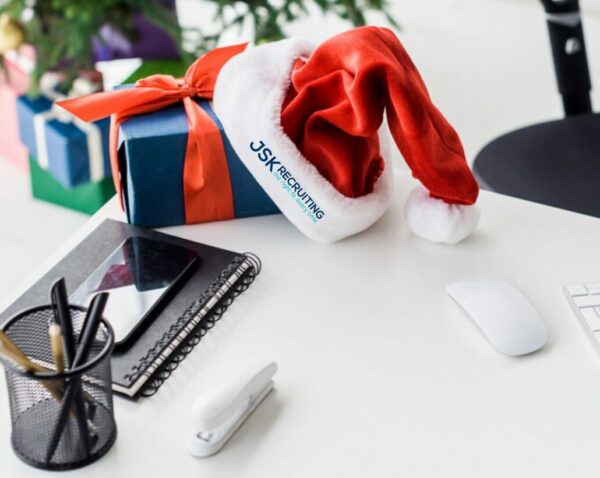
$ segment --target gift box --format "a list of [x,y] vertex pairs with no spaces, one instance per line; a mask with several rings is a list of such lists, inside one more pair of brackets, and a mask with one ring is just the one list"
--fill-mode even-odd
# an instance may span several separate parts
[[[157,59],[179,58],[179,51],[173,38],[166,32],[146,19],[142,13],[136,13],[133,21],[136,34],[136,39],[132,41],[128,39],[120,32],[109,25],[102,27],[97,37],[93,39],[94,60],[99,61],[109,61],[128,58]],[[176,12],[175,0],[167,0],[163,2],[171,11]]]
[[53,177],[49,172],[42,168],[34,158],[30,158],[29,163],[32,194],[35,198],[91,215],[106,203],[115,193],[114,184],[111,178],[106,178],[97,182],[92,182],[72,188],[66,188]]
[[[184,184],[184,167],[188,134],[188,122],[184,107],[178,104],[161,110],[133,117],[122,123],[119,133],[118,153],[123,203],[129,223],[138,225],[158,227],[186,224]],[[195,100],[208,115],[217,128],[221,138],[228,171],[233,203],[234,217],[239,218],[278,213],[278,209],[272,201],[251,175],[232,148],[220,122],[216,116],[208,100]]]
[[28,162],[28,153],[26,147],[20,142],[17,112],[17,98],[28,90],[30,81],[30,74],[34,67],[35,55],[34,49],[30,46],[23,46],[17,51],[12,51],[4,54],[4,63],[5,71],[0,73],[0,116],[0,158],[7,160],[21,169],[26,170]]
[[88,124],[53,106],[53,102],[46,97],[40,96],[34,99],[22,95],[17,101],[17,111],[20,139],[29,151],[31,157],[63,186],[69,188],[91,182],[97,182],[110,176],[110,162],[108,150],[110,120],[106,119]]

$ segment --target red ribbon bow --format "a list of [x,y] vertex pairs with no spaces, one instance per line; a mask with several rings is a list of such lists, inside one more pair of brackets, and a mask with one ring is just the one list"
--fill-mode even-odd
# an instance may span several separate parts
[[117,193],[122,203],[121,180],[118,165],[118,133],[120,125],[130,117],[159,110],[180,102],[184,105],[188,121],[189,131],[186,149],[183,178],[186,224],[234,218],[233,198],[224,148],[219,130],[210,117],[192,98],[212,99],[217,76],[225,63],[231,58],[244,50],[246,43],[213,50],[195,61],[188,69],[183,79],[176,79],[169,75],[154,75],[138,81],[134,88],[93,94],[78,98],[61,101],[57,104],[86,122],[96,121],[111,115],[110,148],[111,165]]

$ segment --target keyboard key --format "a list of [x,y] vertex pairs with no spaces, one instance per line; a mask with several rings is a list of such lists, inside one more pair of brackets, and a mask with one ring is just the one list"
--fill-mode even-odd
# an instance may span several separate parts
[[575,302],[576,306],[580,308],[585,307],[600,307],[600,295],[589,295],[587,296],[572,297],[574,302]]
[[594,332],[595,337],[598,342],[600,342],[600,331],[596,331],[598,332]]
[[594,331],[600,331],[600,315],[597,314],[594,308],[581,308],[580,311],[589,327]]
[[588,295],[588,293],[587,288],[583,285],[572,285],[566,287],[567,291],[572,297]]
[[588,285],[588,290],[589,294],[594,294],[592,295],[600,294],[600,286],[596,287],[589,287]]

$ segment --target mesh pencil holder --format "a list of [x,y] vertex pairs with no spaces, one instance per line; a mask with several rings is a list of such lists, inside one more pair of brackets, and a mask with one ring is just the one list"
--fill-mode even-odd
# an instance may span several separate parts
[[[62,373],[55,372],[52,352],[48,337],[48,325],[54,318],[52,306],[42,306],[23,311],[7,321],[2,327],[7,336],[34,362],[52,370],[47,372],[27,372],[11,362],[3,360],[9,397],[12,426],[11,440],[14,451],[24,462],[35,467],[48,470],[70,470],[90,464],[104,455],[114,443],[117,432],[114,415],[110,358],[114,342],[114,335],[109,323],[103,319],[99,326],[86,363]],[[86,309],[70,305],[70,310],[75,340],[79,339]]]

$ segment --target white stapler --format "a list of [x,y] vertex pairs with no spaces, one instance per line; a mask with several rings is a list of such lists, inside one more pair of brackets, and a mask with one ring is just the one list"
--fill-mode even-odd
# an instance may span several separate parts
[[222,385],[208,390],[197,399],[192,410],[194,433],[189,445],[189,452],[196,457],[207,457],[218,452],[251,414],[272,389],[274,384],[272,379],[277,370],[277,363],[270,361],[246,361],[238,366],[235,371]]

